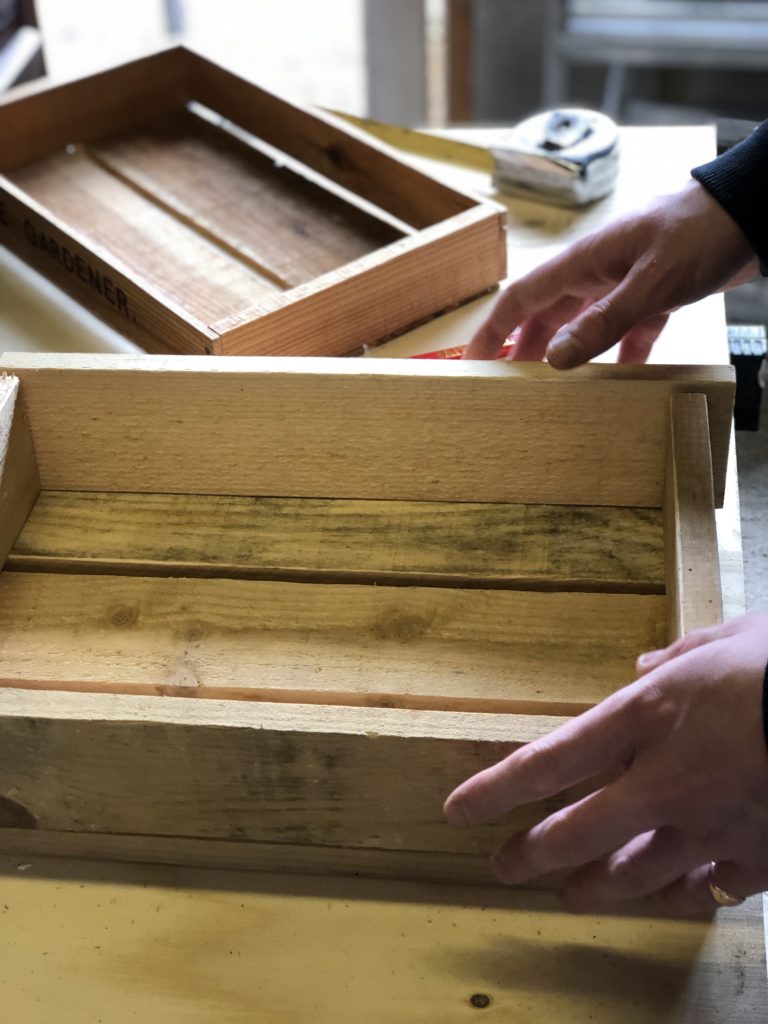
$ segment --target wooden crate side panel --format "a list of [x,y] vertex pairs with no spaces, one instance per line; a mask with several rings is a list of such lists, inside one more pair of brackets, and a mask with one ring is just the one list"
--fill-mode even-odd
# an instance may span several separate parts
[[284,498],[42,491],[9,558],[9,568],[30,571],[274,579],[305,581],[368,582],[450,586],[491,586],[661,593],[666,585],[661,510],[604,507],[433,502],[345,501],[340,499]]
[[72,690],[326,704],[543,714],[573,714],[585,710],[633,679],[636,655],[663,644],[665,600],[661,595],[604,594],[405,587],[317,585],[260,581],[60,575],[44,573],[5,573],[0,579],[0,685]]
[[196,54],[190,54],[190,88],[195,99],[266,142],[296,158],[315,170],[416,228],[426,227],[470,208],[478,201],[446,186],[415,170],[388,148],[365,133],[353,129],[340,120],[318,111],[310,113],[265,91]]
[[152,55],[106,71],[54,87],[47,82],[25,90],[21,98],[12,94],[0,100],[0,136],[3,140],[0,166],[3,170],[45,156],[71,143],[87,141],[120,129],[127,129],[144,121],[149,109],[156,115],[182,107],[189,99],[185,78],[188,61],[185,51],[175,49]]
[[201,323],[192,321],[182,310],[173,308],[166,298],[153,294],[115,266],[106,256],[102,258],[83,240],[74,236],[55,218],[6,179],[0,177],[0,240],[23,259],[113,327],[135,340],[150,352],[175,352],[189,354],[201,354],[217,350],[216,336]]
[[[5,356],[5,368],[21,378],[43,486],[50,489],[505,502],[662,507],[669,397],[677,390],[705,390],[715,410],[732,407],[733,373],[685,368],[649,368],[647,373],[600,367],[563,374],[545,367],[490,364],[423,364],[429,361],[262,360],[256,373],[250,360],[197,361],[34,357]],[[721,418],[713,415],[709,423],[722,457],[715,474],[724,480],[728,437],[717,436]]]
[[39,478],[34,452],[23,405],[19,397],[19,383],[17,378],[0,376],[0,568],[3,564],[26,520],[40,490]]
[[664,513],[666,541],[669,642],[679,639],[693,629],[713,625],[722,621],[722,599],[717,532],[713,504],[712,462],[709,439],[707,398],[700,394],[674,395],[670,405],[670,424],[667,457],[667,472]]
[[495,287],[506,273],[505,223],[502,215],[492,209],[478,207],[419,234],[401,240],[279,296],[268,296],[232,316],[211,325],[220,337],[221,353],[229,355],[301,355],[322,352],[328,355],[343,355],[381,342]]
[[[255,842],[488,855],[510,831],[527,827],[564,802],[568,795],[521,808],[497,826],[459,831],[445,824],[441,808],[445,795],[463,779],[509,753],[521,741],[540,735],[564,719],[531,717],[494,716],[387,711],[352,708],[324,709],[262,705],[256,716],[251,705],[238,705],[234,715],[217,701],[195,703],[208,706],[202,715],[191,710],[190,701],[89,695],[0,691],[0,790],[5,796],[5,814],[43,831],[224,839]],[[400,729],[403,714],[410,720]]]

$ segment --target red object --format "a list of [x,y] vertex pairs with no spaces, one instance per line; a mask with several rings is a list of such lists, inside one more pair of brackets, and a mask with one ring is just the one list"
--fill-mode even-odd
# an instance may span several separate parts
[[[461,359],[468,345],[462,345],[412,356],[409,358],[422,359],[447,359],[454,360]],[[504,343],[500,351],[495,358],[498,359],[506,358],[509,350],[513,343],[513,339],[510,337]]]

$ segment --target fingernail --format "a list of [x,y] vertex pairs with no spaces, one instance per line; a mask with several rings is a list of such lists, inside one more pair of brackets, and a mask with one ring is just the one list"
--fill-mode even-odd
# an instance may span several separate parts
[[442,809],[448,823],[452,826],[461,828],[472,826],[472,818],[465,804],[458,800],[454,801],[449,797]]
[[663,650],[655,650],[642,653],[637,659],[637,665],[641,667],[647,667],[657,661]]
[[556,368],[569,368],[572,361],[571,355],[572,341],[570,333],[565,329],[560,329],[552,338],[547,346],[546,355],[547,360]]

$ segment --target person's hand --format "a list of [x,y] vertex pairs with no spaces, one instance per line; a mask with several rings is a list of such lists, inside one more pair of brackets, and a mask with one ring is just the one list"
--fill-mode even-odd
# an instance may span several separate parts
[[614,779],[591,794],[511,838],[492,859],[499,880],[514,885],[555,869],[572,869],[561,896],[570,910],[600,910],[626,899],[652,896],[651,908],[670,914],[707,914],[717,909],[709,882],[740,898],[768,889],[768,756],[762,721],[762,682],[768,656],[768,614],[753,614],[716,627],[695,631],[666,649],[645,654],[638,659],[639,679],[543,738],[518,749],[511,756],[467,780],[450,795],[444,807],[448,822],[461,827],[491,822],[517,806],[549,797],[596,775]]
[[523,361],[546,359],[559,370],[578,366],[620,342],[619,362],[644,363],[671,310],[751,278],[757,273],[757,258],[739,227],[699,183],[692,179],[682,191],[659,200],[646,211],[619,219],[602,230],[578,242],[553,259],[510,285],[501,295],[491,313],[467,347],[464,359],[495,359],[507,337],[519,326],[520,332],[508,358]]

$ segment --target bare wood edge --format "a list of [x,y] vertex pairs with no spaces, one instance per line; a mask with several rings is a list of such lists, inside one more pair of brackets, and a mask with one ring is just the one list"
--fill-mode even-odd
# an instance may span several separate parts
[[521,716],[576,716],[593,707],[595,702],[491,698],[413,693],[370,693],[346,691],[255,686],[248,687],[154,683],[126,683],[119,680],[86,681],[13,677],[0,677],[0,688],[48,692],[132,695],[180,699],[215,700],[323,707],[353,707]]
[[139,724],[143,723],[164,724],[186,730],[233,728],[242,730],[351,736],[374,738],[415,738],[457,741],[464,743],[514,746],[537,739],[570,719],[564,716],[479,714],[468,712],[423,711],[354,707],[318,708],[312,705],[215,700],[191,701],[182,698],[112,694],[90,694],[27,690],[0,687],[0,738],[3,721],[19,718],[58,721]]
[[[424,227],[477,205],[478,197],[436,181],[404,160],[396,150],[328,113],[317,110],[307,111],[267,92],[251,81],[221,67],[188,47],[184,52],[188,70],[188,86],[194,99],[339,184],[363,196],[370,201],[417,228]],[[266,125],[263,116],[265,105],[272,109],[273,125]],[[372,160],[378,169],[375,176],[370,173]],[[388,187],[385,179],[390,173],[394,179]]]
[[684,636],[692,629],[716,624],[722,621],[722,599],[717,534],[713,503],[712,463],[709,440],[707,398],[702,394],[674,395],[671,401],[664,511],[669,633],[670,642]]
[[77,76],[54,85],[44,78],[11,91],[0,99],[0,127],[10,111],[28,126],[26,147],[9,152],[8,137],[4,138],[3,159],[0,166],[6,168],[38,159],[74,141],[83,142],[98,138],[115,130],[116,116],[121,128],[130,129],[146,120],[147,102],[151,101],[153,113],[160,115],[183,106],[189,99],[187,76],[189,65],[187,51],[178,46],[163,49],[144,57],[132,60],[86,76]]
[[[497,209],[484,205],[478,205],[415,234],[392,242],[343,266],[285,292],[267,296],[242,310],[212,323],[211,330],[218,335],[225,350],[251,341],[261,341],[268,346],[273,343],[267,334],[278,316],[299,302],[303,303],[333,288],[335,300],[340,302],[339,289],[349,285],[364,287],[366,278],[385,267],[392,276],[378,286],[390,293],[395,286],[394,276],[398,274],[412,286],[416,263],[428,266],[431,257],[439,259],[442,246],[447,238],[469,246],[463,257],[470,270],[466,282],[458,291],[449,276],[446,283],[452,285],[438,302],[431,288],[422,309],[410,314],[408,322],[398,326],[396,330],[408,329],[421,319],[434,317],[450,306],[458,305],[496,286],[506,275],[505,215]],[[329,338],[334,352],[342,354],[359,345],[359,326],[352,322],[349,340]],[[371,302],[370,291],[366,290],[356,302],[370,312]],[[300,315],[307,316],[307,308],[304,304]],[[315,323],[315,333],[322,326]]]
[[[85,238],[5,177],[0,174],[0,204],[17,213],[22,228],[15,234],[11,228],[3,233],[6,244],[22,258],[79,301],[83,300],[90,311],[123,333],[127,330],[149,351],[167,353],[169,348],[177,347],[180,354],[204,354],[218,350],[217,335],[168,298],[144,283],[140,284],[131,276],[131,271],[95,242]],[[92,289],[81,279],[78,259],[84,262],[84,276],[89,265],[102,275],[106,275],[132,299],[136,296],[147,306],[147,313],[158,323],[143,324],[136,319],[135,306],[128,325],[124,314],[104,301],[92,301]],[[36,239],[43,233],[56,241],[60,251],[65,247],[70,250],[72,267],[59,262],[24,235],[28,224]],[[27,213],[33,215],[40,224],[30,222]]]
[[26,521],[40,491],[40,483],[34,450],[24,408],[19,398],[19,378],[0,376],[0,568],[4,563]]
[[[177,866],[335,877],[361,876],[370,879],[400,879],[406,881],[493,886],[501,885],[492,874],[489,859],[485,856],[446,852],[369,849],[358,847],[331,847],[162,836],[141,836],[100,833],[95,834],[7,827],[0,825],[0,855],[34,856],[162,864]],[[546,888],[549,880],[537,879],[528,888]]]

